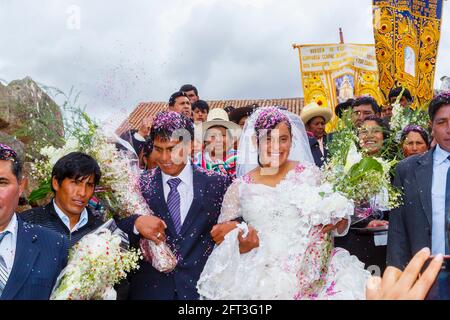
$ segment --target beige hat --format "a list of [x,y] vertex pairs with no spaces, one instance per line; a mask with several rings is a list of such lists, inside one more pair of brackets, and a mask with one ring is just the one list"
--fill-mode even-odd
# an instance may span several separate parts
[[220,108],[215,108],[209,111],[207,118],[207,121],[202,124],[202,130],[204,135],[208,129],[215,126],[221,126],[231,130],[241,130],[240,126],[237,124],[233,122],[229,121],[229,117],[226,111]]
[[303,107],[300,116],[304,124],[306,124],[312,119],[319,116],[324,118],[326,123],[327,123],[332,119],[333,115],[333,113],[331,109],[327,107],[320,107],[317,103],[313,102]]

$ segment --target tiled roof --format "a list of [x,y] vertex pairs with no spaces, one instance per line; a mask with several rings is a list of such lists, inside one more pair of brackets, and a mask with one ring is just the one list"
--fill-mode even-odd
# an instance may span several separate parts
[[[236,108],[244,107],[249,105],[256,104],[263,106],[268,106],[277,105],[287,107],[289,111],[299,115],[304,103],[304,98],[287,98],[285,99],[264,99],[242,100],[215,100],[207,101],[211,109],[216,108],[223,108],[227,106],[232,106]],[[130,129],[137,129],[144,118],[150,116],[154,116],[159,112],[167,109],[168,105],[166,102],[143,102],[138,105],[133,112],[131,112],[127,119],[120,125],[117,131],[119,135]]]

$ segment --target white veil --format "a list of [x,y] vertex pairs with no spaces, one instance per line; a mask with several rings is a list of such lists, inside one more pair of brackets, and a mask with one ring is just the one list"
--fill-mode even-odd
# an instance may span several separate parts
[[[249,118],[246,123],[240,138],[237,155],[237,177],[241,177],[248,173],[259,166],[258,161],[258,152],[254,137],[256,136],[255,125],[257,119],[260,114],[266,107],[261,107],[256,110]],[[304,125],[300,117],[286,110],[280,109],[280,110],[289,120],[291,125],[292,139],[292,145],[288,159],[293,161],[297,161],[301,163],[307,163],[314,164],[314,160],[311,151],[309,142]]]

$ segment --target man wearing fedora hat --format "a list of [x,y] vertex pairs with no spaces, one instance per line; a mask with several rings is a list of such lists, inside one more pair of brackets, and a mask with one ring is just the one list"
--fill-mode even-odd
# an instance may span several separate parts
[[305,126],[307,131],[310,144],[311,150],[315,163],[318,167],[322,167],[327,157],[326,143],[327,139],[325,129],[325,125],[331,120],[333,115],[331,109],[324,107],[320,107],[317,103],[313,102],[305,106],[302,110],[301,114],[301,118]]
[[233,148],[234,142],[239,136],[241,129],[236,123],[230,121],[227,113],[224,109],[216,108],[211,110],[207,117],[207,121],[202,124],[202,136],[204,144],[201,152],[196,154],[194,158],[194,163],[208,170],[214,171],[230,177],[232,179],[234,179],[236,174],[236,150]]

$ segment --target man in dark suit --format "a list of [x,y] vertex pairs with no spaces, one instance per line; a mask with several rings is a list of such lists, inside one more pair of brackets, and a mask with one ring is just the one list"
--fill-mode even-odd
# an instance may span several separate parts
[[22,178],[22,172],[21,163],[14,150],[0,143],[0,300],[48,300],[58,276],[67,263],[68,243],[64,237],[52,231],[42,227],[26,223],[19,217],[14,212],[18,204],[19,199],[25,187],[25,182]]
[[[94,231],[105,222],[102,214],[96,210],[90,208],[89,203],[94,195],[95,187],[99,184],[101,176],[100,168],[95,159],[88,155],[80,152],[72,152],[57,161],[52,170],[52,189],[54,193],[54,198],[45,206],[31,209],[20,214],[20,218],[29,223],[42,226],[54,231],[63,236],[69,241],[71,247],[86,235]],[[115,219],[118,227],[131,233],[130,237],[136,237],[140,232],[144,237],[146,234],[145,228],[148,221],[152,221],[152,217],[146,216],[138,216],[134,215],[125,219]],[[119,300],[125,299],[128,294],[126,281],[123,281],[120,285],[116,286]]]
[[153,268],[151,264],[145,261],[141,262],[140,268],[130,279],[130,299],[190,300],[200,298],[195,287],[205,264],[214,246],[210,233],[211,229],[217,222],[223,197],[228,186],[228,180],[220,175],[200,169],[188,162],[188,158],[193,137],[193,122],[183,115],[173,112],[161,112],[155,119],[151,132],[154,158],[158,166],[155,170],[144,172],[140,180],[141,190],[144,198],[157,217],[154,228],[157,232],[154,236],[157,242],[165,240],[178,257],[177,267],[171,273],[162,273]]
[[101,176],[100,168],[96,160],[86,154],[79,152],[72,152],[57,161],[52,170],[52,189],[54,193],[54,197],[46,206],[31,209],[20,214],[20,216],[24,221],[42,226],[50,229],[66,237],[69,241],[71,246],[78,242],[81,238],[95,230],[104,223],[103,218],[99,212],[88,207],[89,201],[93,196],[95,187],[99,183]]
[[394,185],[401,188],[404,194],[403,199],[403,205],[392,211],[390,219],[387,254],[387,264],[403,270],[408,263],[416,253],[425,247],[431,248],[432,255],[449,254],[447,225],[448,215],[450,208],[450,106],[450,93],[445,93],[434,98],[429,105],[429,113],[432,123],[433,135],[437,142],[437,146],[425,154],[413,156],[399,163],[396,169]]

